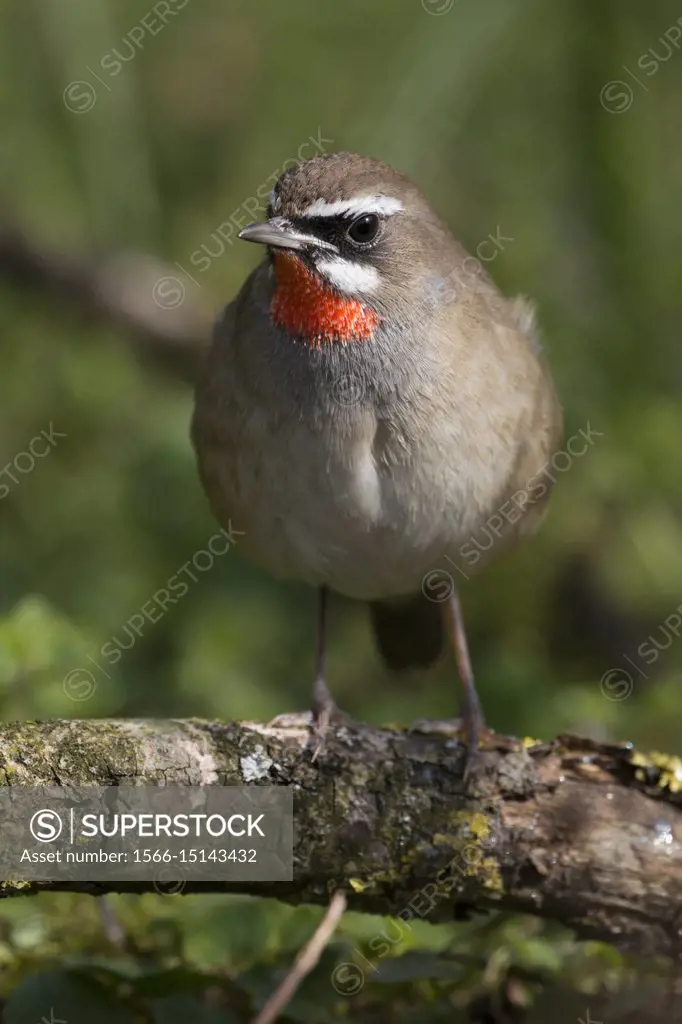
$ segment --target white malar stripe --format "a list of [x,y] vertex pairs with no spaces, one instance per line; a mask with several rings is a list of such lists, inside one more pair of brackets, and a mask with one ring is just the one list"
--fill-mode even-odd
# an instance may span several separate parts
[[358,196],[348,200],[340,200],[329,202],[322,199],[318,199],[302,213],[304,217],[329,217],[343,215],[360,215],[364,214],[391,215],[403,210],[403,203],[398,199],[390,196],[374,195]]
[[366,266],[344,259],[326,259],[316,261],[317,270],[326,276],[331,283],[340,290],[349,293],[363,293],[368,294],[376,291],[380,282],[380,274],[374,267]]

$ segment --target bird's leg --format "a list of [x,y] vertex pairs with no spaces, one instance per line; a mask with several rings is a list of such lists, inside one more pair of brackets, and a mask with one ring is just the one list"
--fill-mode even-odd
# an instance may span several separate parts
[[285,728],[300,727],[303,719],[310,727],[313,752],[312,761],[316,760],[324,749],[331,723],[352,723],[352,719],[339,709],[327,685],[325,672],[328,595],[328,588],[322,585],[318,590],[317,623],[317,636],[315,666],[315,676],[313,685],[311,710],[303,715],[299,713],[290,713],[280,714],[270,721],[270,727]]
[[325,737],[328,731],[330,722],[337,709],[335,702],[327,685],[325,675],[328,596],[328,588],[321,585],[318,590],[317,635],[315,674],[313,687],[312,706],[313,733],[316,743],[311,760],[315,761],[324,748]]
[[462,712],[461,716],[470,759],[477,750],[482,735],[487,731],[483,711],[476,689],[466,636],[460,600],[456,588],[453,587],[448,600],[448,608],[452,638],[458,672],[463,688]]
[[444,614],[447,628],[452,640],[458,672],[463,687],[463,695],[460,718],[440,721],[419,720],[411,725],[411,731],[449,736],[464,734],[467,752],[464,776],[466,782],[471,779],[476,761],[480,739],[491,736],[491,731],[486,726],[482,708],[475,685],[460,602],[457,590],[453,587],[444,607]]

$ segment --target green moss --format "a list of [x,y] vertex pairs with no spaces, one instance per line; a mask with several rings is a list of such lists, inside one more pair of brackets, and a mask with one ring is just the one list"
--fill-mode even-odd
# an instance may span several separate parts
[[24,880],[0,880],[0,894],[5,895],[10,895],[15,894],[20,891],[30,891],[34,889],[34,883]]
[[376,774],[360,762],[356,762],[351,765],[351,780],[354,787],[360,789],[368,789],[373,778]]
[[70,721],[12,723],[0,728],[0,768],[4,784],[60,785],[63,778],[70,785],[105,784],[112,779],[127,777],[133,778],[140,773],[145,735],[145,723],[135,723],[135,729],[128,732],[113,722],[99,720],[89,721]]
[[637,779],[642,782],[648,781],[644,769],[654,769],[657,773],[656,787],[663,789],[667,788],[672,793],[682,793],[682,758],[655,751],[648,753],[633,751],[630,756],[630,763],[641,769],[636,772]]
[[[435,808],[431,798],[423,799],[423,792],[408,787],[401,793],[400,801],[384,819],[383,833],[375,838],[378,844],[389,851],[388,855],[378,856],[375,868],[366,849],[356,856],[351,855],[343,862],[343,878],[339,881],[354,892],[369,895],[388,890],[402,890],[417,879],[436,879],[445,872],[449,872],[450,883],[447,891],[464,889],[470,885],[481,890],[490,898],[499,898],[505,891],[499,863],[483,845],[494,836],[495,818],[479,810],[466,810],[458,806],[453,808],[450,801],[438,801]],[[337,820],[347,820],[352,811],[357,816],[357,786],[367,789],[364,767],[354,771],[356,786],[336,778],[334,784],[334,798]],[[430,836],[415,843],[413,837],[420,831],[420,821],[434,823],[437,830]],[[394,790],[399,790],[399,780],[394,780]]]
[[0,778],[0,786],[9,786],[19,784],[19,775],[15,768],[6,763],[2,763]]
[[472,836],[481,841],[488,840],[492,834],[492,828],[486,815],[481,812],[469,812],[463,811],[458,814],[464,825]]
[[455,827],[449,834],[438,833],[434,835],[434,842],[444,845],[450,845],[455,855],[459,855],[455,865],[464,877],[474,879],[485,891],[489,896],[500,897],[504,892],[504,885],[499,865],[493,856],[484,856],[483,844],[493,836],[493,827],[490,817],[479,811],[469,811],[459,809],[452,816]]

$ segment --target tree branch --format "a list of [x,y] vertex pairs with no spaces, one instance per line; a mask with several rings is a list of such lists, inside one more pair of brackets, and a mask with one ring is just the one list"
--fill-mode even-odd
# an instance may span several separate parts
[[210,335],[211,321],[191,295],[192,285],[177,268],[163,263],[146,254],[132,253],[108,257],[82,257],[59,251],[33,239],[22,229],[8,222],[0,225],[0,279],[66,301],[80,317],[85,312],[102,323],[126,334],[141,354],[161,364],[166,371],[185,381],[193,381]]
[[[294,878],[293,882],[188,884],[185,891],[241,891],[296,902],[325,904],[332,889],[347,891],[350,909],[440,921],[487,908],[541,915],[576,929],[582,936],[605,939],[641,953],[682,953],[682,759],[567,737],[535,746],[499,737],[480,754],[480,766],[467,794],[462,790],[463,748],[455,738],[358,726],[339,728],[318,763],[311,764],[305,716],[290,716],[279,724],[184,721],[87,720],[0,724],[0,769],[5,784],[264,784],[295,787]],[[142,891],[151,884],[108,885],[80,882],[13,884],[0,882],[0,896],[53,888],[101,893],[110,888]]]

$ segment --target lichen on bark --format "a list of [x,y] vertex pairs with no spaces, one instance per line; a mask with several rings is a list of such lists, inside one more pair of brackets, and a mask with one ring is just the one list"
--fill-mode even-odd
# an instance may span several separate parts
[[[186,720],[87,720],[0,724],[0,783],[4,785],[273,785],[293,788],[295,813],[294,881],[282,883],[215,884],[213,890],[250,892],[296,902],[326,903],[332,890],[343,888],[353,909],[398,915],[421,913],[426,906],[430,922],[492,908],[541,914],[578,929],[579,934],[618,942],[626,948],[676,955],[682,952],[682,765],[680,758],[562,736],[550,743],[495,737],[479,754],[478,767],[467,788],[463,783],[464,749],[458,737],[347,725],[334,731],[321,758],[312,763],[306,717],[288,716],[289,722],[265,724]],[[96,883],[0,883],[0,895],[15,895],[47,888],[67,888],[99,893],[106,889]],[[151,886],[118,884],[119,890],[141,891]],[[206,884],[186,887],[206,892]]]

